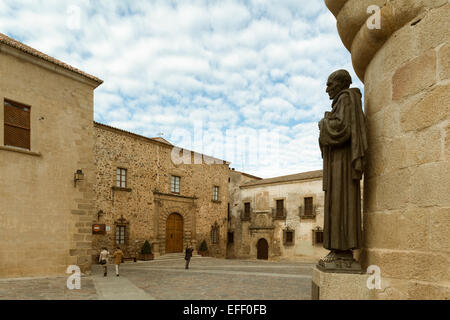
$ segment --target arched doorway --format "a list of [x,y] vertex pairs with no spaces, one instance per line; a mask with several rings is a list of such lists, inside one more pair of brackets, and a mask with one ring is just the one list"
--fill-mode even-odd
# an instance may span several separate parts
[[258,241],[257,246],[257,259],[266,260],[268,260],[268,252],[269,246],[267,241],[263,238],[262,238]]
[[174,253],[183,252],[183,220],[182,216],[176,213],[172,213],[167,219],[166,224],[166,253]]

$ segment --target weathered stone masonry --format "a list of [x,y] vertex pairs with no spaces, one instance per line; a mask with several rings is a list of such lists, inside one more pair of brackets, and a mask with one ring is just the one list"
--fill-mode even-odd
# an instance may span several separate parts
[[[174,146],[161,139],[151,139],[97,123],[94,126],[95,146],[94,150],[97,173],[95,188],[96,192],[96,210],[104,213],[97,222],[109,226],[111,230],[104,235],[94,235],[92,256],[96,256],[103,245],[111,249],[115,244],[115,226],[122,223],[126,225],[126,245],[122,246],[127,256],[132,256],[139,252],[145,239],[151,243],[155,255],[165,254],[166,244],[166,220],[173,213],[179,214],[183,219],[183,249],[190,240],[197,249],[202,240],[206,240],[211,254],[215,256],[225,256],[226,242],[226,225],[228,194],[228,164],[222,161],[218,164],[185,164],[175,165],[170,158]],[[116,168],[127,168],[127,189],[116,188]],[[171,193],[171,176],[181,177],[180,194]],[[216,222],[219,226],[219,244],[211,244],[211,228]],[[219,187],[219,201],[212,201],[214,185]]]

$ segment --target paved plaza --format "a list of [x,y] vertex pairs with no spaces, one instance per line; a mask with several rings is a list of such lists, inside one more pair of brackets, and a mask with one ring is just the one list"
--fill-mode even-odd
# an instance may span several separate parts
[[57,278],[0,280],[0,299],[47,300],[125,300],[129,299],[138,300],[305,300],[311,299],[311,277],[313,264],[306,262],[278,262],[234,260],[218,259],[206,257],[193,257],[189,271],[184,268],[184,260],[182,256],[176,255],[163,259],[137,263],[129,262],[121,265],[121,276],[116,278],[113,264],[108,267],[108,277],[103,277],[102,268],[98,265],[93,266],[91,275],[81,277],[81,290],[69,290],[66,286],[67,278],[63,277]]

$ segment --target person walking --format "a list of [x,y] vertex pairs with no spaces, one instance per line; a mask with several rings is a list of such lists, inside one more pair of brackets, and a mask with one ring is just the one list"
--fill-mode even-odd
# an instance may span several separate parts
[[117,247],[116,250],[113,255],[116,272],[116,275],[118,278],[119,274],[119,266],[122,262],[124,254],[120,248],[121,247]]
[[186,249],[185,254],[185,258],[186,262],[185,269],[189,269],[189,265],[194,249],[192,246],[192,244],[189,244]]
[[108,252],[107,248],[103,247],[101,253],[100,251],[99,262],[102,266],[103,264],[104,273],[104,277],[108,276],[107,275],[107,265],[109,256],[109,252]]

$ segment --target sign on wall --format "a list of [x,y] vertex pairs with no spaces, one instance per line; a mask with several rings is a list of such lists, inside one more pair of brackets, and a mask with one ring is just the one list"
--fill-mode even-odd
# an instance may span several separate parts
[[104,224],[93,224],[92,226],[92,230],[93,234],[105,234],[106,232],[106,225]]

